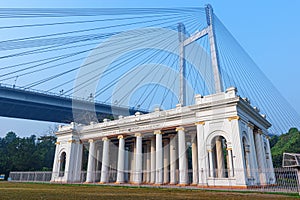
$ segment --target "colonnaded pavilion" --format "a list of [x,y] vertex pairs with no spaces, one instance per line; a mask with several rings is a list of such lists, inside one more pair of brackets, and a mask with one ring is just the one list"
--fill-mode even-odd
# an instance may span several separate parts
[[[81,178],[83,143],[89,142],[89,151],[86,183],[94,182],[105,183],[113,182],[117,183],[150,184],[168,184],[213,186],[229,186],[244,187],[256,185],[266,185],[275,183],[275,179],[268,137],[268,129],[271,125],[264,116],[260,114],[258,109],[251,106],[247,99],[243,99],[237,95],[235,88],[229,88],[224,92],[207,96],[196,95],[195,100],[196,104],[183,107],[179,105],[174,109],[163,111],[158,109],[148,114],[137,113],[133,116],[124,117],[120,116],[116,121],[105,120],[101,123],[92,123],[88,126],[72,123],[67,126],[60,127],[58,132],[52,178],[52,182],[79,182]],[[191,169],[188,164],[188,153],[191,153],[192,161]],[[116,176],[112,173],[116,169]]]
[[[102,123],[91,122],[89,126],[76,123],[60,127],[56,134],[57,138],[56,149],[51,182],[61,182],[74,183],[82,181],[83,145],[88,143],[88,161],[85,183],[148,184],[160,185],[165,184],[185,186],[190,185],[197,185],[205,187],[216,186],[229,186],[239,188],[270,185],[276,183],[268,137],[268,130],[271,126],[265,115],[261,114],[259,109],[251,105],[249,99],[238,96],[236,87],[230,87],[224,91],[220,74],[218,55],[214,31],[212,7],[208,5],[206,9],[207,27],[188,38],[179,35],[180,44],[180,93],[179,102],[174,109],[163,110],[156,108],[153,112],[147,113],[136,112],[134,116],[119,116],[112,120],[104,119]],[[186,106],[185,97],[186,87],[184,79],[185,63],[185,57],[184,50],[186,46],[204,36],[209,37],[211,63],[213,74],[215,93],[203,96],[198,94],[194,98],[194,103]],[[179,24],[179,32],[183,32],[184,26]]]

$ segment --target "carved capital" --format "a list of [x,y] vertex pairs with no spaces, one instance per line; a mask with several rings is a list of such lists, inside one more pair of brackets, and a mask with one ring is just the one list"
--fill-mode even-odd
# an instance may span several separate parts
[[76,140],[74,138],[73,140],[69,140],[68,143],[76,143]]
[[108,141],[108,139],[109,138],[106,137],[102,138],[102,141]]
[[176,129],[177,133],[179,131],[184,131],[185,130],[184,127],[177,127]]
[[57,145],[58,145],[62,144],[59,142],[54,143]]
[[135,137],[142,137],[142,134],[141,133],[137,133],[136,132]]
[[205,121],[199,121],[201,122],[196,122],[195,125],[205,125]]
[[123,139],[125,137],[122,135],[118,135],[117,139],[118,138],[119,139]]
[[154,130],[154,135],[161,134],[162,134],[162,131],[160,130],[156,130],[155,132]]
[[89,143],[93,143],[95,141],[93,139],[89,139],[88,141]]
[[233,117],[229,117],[228,120],[228,121],[232,122],[230,121],[236,120],[240,120],[240,117],[238,116],[231,116]]

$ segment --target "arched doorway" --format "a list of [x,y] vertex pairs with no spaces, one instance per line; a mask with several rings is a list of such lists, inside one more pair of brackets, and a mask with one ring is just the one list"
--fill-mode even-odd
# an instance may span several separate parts
[[229,148],[227,148],[227,143],[226,139],[222,136],[219,135],[214,137],[211,142],[211,148],[212,146],[210,157],[211,157],[210,164],[211,162],[210,167],[212,170],[212,176],[218,178],[228,178],[229,176],[229,170],[230,166],[231,166],[229,157],[227,157],[232,155],[228,153]]
[[59,173],[59,177],[64,177],[65,173],[66,158],[66,153],[64,152],[62,152],[60,156],[60,162]]

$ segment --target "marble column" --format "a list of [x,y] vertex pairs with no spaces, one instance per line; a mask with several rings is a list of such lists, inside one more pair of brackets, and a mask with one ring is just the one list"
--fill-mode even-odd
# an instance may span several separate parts
[[246,167],[247,177],[250,178],[251,178],[251,173],[250,158],[250,146],[248,145],[244,145],[245,151],[245,159],[246,163],[245,161]]
[[260,183],[258,169],[258,163],[257,159],[255,143],[254,138],[254,124],[253,124],[249,122],[248,125],[248,129],[250,149],[250,154],[251,164],[252,176],[253,176],[255,180],[255,184],[259,185],[258,184]]
[[224,176],[224,166],[225,168],[224,160],[224,156],[222,143],[222,139],[221,137],[217,137],[216,140],[216,150],[217,160],[217,164],[218,178],[223,178]]
[[215,169],[214,166],[213,153],[212,149],[210,149],[208,150],[209,158],[209,163],[210,175],[209,173],[210,177],[215,177],[214,174]]
[[87,175],[86,182],[89,183],[91,183],[95,181],[95,170],[96,162],[95,164],[96,156],[96,145],[94,140],[90,139],[89,142],[89,154],[88,158]]
[[147,156],[146,158],[147,151],[147,147],[146,143],[144,143],[142,149],[143,147],[142,161],[143,159],[143,166],[142,171],[143,175],[142,182],[145,183],[147,182]]
[[141,184],[142,182],[142,150],[142,137],[140,133],[136,133],[138,134],[135,134],[136,140],[136,144],[135,161],[135,170],[134,183],[137,184]]
[[196,135],[197,141],[197,148],[198,166],[198,184],[201,185],[207,185],[207,179],[209,176],[209,164],[208,155],[205,142],[206,138],[205,137],[205,122],[203,121],[198,121],[200,122],[196,122],[195,124],[197,128],[197,137]]
[[146,173],[147,171],[146,179],[146,183],[150,183],[151,181],[151,146],[149,142],[147,142],[146,149],[147,149],[146,153],[147,151],[146,156]]
[[53,168],[51,180],[53,182],[55,182],[56,178],[60,177],[59,176],[60,166],[60,160],[59,156],[60,157],[59,153],[60,149],[59,148],[60,142],[56,142],[55,145],[56,145],[55,152],[54,160],[53,164]]
[[106,137],[105,137],[102,139],[103,143],[103,150],[102,163],[101,178],[100,183],[107,183],[109,180],[109,144],[110,140]]
[[95,168],[96,172],[96,183],[97,181],[100,182],[100,173],[101,175],[100,171],[101,169],[102,153],[102,144],[98,144],[100,145],[97,145],[97,151],[96,166],[96,170]]
[[135,179],[135,175],[136,169],[135,171],[136,163],[136,143],[135,140],[131,146],[132,150],[130,157],[131,158],[130,169],[130,182],[133,183],[134,183]]
[[124,170],[125,168],[124,180],[125,182],[129,182],[129,156],[130,158],[129,153],[129,148],[127,147],[125,147],[125,160],[124,165],[125,163]]
[[[267,143],[268,159],[267,158],[268,165],[268,169],[270,180],[269,180],[271,184],[273,184],[277,181],[276,180],[274,169],[272,158],[270,146],[269,139],[270,139],[267,135]],[[300,173],[300,170],[297,171]],[[299,186],[300,188],[300,185]]]
[[118,136],[119,141],[118,158],[117,176],[116,184],[117,183],[119,184],[124,183],[124,176],[125,160],[125,141],[123,136],[121,135]]
[[151,138],[151,183],[153,184],[155,183],[156,173],[156,155],[155,142],[155,138],[153,138],[155,137]]
[[169,167],[170,161],[170,157],[169,153],[170,155],[169,143],[166,139],[164,142],[164,147],[163,151],[164,155],[164,176],[163,181],[164,179],[163,183],[165,184],[169,183]]
[[156,136],[156,171],[156,179],[155,184],[159,184],[158,185],[163,183],[163,156],[162,139],[162,132],[160,131],[155,131],[154,133]]
[[195,134],[191,136],[192,142],[191,140],[192,144],[192,165],[193,175],[193,179],[192,183],[193,185],[197,185],[199,180],[198,179],[198,162],[197,145],[197,141],[196,134]]
[[265,185],[266,183],[265,167],[264,154],[263,144],[261,134],[262,134],[261,130],[259,130],[255,133],[254,137],[255,141],[256,152],[258,164],[260,180],[260,184]]
[[177,140],[176,142],[177,137],[175,136],[170,139],[170,184],[175,184],[177,183],[176,176],[177,158],[177,150],[178,152],[177,144]]
[[228,176],[230,177],[234,177],[234,170],[232,153],[232,147],[228,147],[227,149],[228,157]]
[[186,148],[186,144],[184,128],[183,127],[180,127],[176,128],[176,130],[178,133],[178,147],[179,165],[179,184],[182,185],[187,185],[188,183],[188,168],[187,163]]

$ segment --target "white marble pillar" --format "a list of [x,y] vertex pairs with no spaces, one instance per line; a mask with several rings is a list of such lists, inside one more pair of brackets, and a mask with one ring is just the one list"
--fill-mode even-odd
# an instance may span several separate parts
[[268,171],[270,175],[269,178],[270,176],[270,184],[274,184],[276,183],[276,179],[273,165],[271,152],[269,140],[271,138],[267,137],[267,145],[268,157],[267,162],[268,160]]
[[200,121],[196,123],[195,124],[197,128],[197,147],[198,165],[198,180],[199,180],[198,184],[201,185],[207,185],[207,178],[208,178],[210,173],[209,170],[209,163],[208,154],[205,142],[206,141],[205,132],[205,123],[204,121]]
[[192,183],[193,185],[197,185],[199,180],[198,179],[198,162],[197,145],[197,141],[196,134],[194,134],[191,136],[192,150],[192,165],[193,175],[193,179]]
[[209,173],[210,177],[215,177],[214,174],[215,170],[213,157],[213,153],[212,149],[208,149],[209,159],[209,163],[210,175]]
[[95,145],[97,146],[96,149],[97,147],[97,151],[96,166],[96,170],[95,168],[96,174],[96,181],[100,182],[100,173],[101,175],[100,171],[101,167],[102,155],[102,145],[98,144],[100,145]]
[[110,140],[106,137],[105,137],[102,139],[103,143],[103,150],[102,163],[101,178],[100,183],[107,183],[109,178],[109,144]]
[[176,177],[176,173],[177,161],[176,163],[177,157],[177,151],[178,151],[176,138],[177,138],[176,136],[170,139],[170,184],[176,184],[177,182]]
[[130,182],[133,183],[134,183],[135,179],[135,169],[136,165],[135,167],[136,163],[135,165],[136,161],[136,142],[134,141],[131,147],[132,147],[132,151],[130,156],[131,160],[130,167]]
[[89,142],[89,154],[88,159],[87,174],[86,183],[93,183],[95,180],[95,170],[96,162],[95,164],[96,158],[96,145],[94,140],[90,139]]
[[144,142],[142,149],[143,147],[143,152],[142,157],[143,163],[142,174],[143,174],[142,178],[142,182],[145,183],[147,182],[147,156],[146,158],[147,151],[147,147],[145,143]]
[[146,153],[147,151],[146,156],[146,173],[147,171],[146,179],[146,183],[150,183],[151,181],[151,146],[149,142],[147,142],[146,149],[147,149]]
[[56,145],[55,152],[54,160],[53,164],[53,168],[52,173],[51,182],[55,182],[57,180],[55,179],[59,177],[60,165],[60,157],[59,159],[60,155],[59,156],[60,147],[59,149],[60,142],[56,142],[55,145]]
[[164,176],[163,181],[164,179],[163,183],[165,184],[168,184],[169,182],[169,167],[170,161],[170,157],[169,153],[170,155],[169,143],[166,139],[164,142],[164,150],[163,148],[164,156]]
[[187,163],[186,148],[186,144],[184,128],[183,127],[179,127],[175,129],[178,133],[178,147],[179,165],[179,184],[182,185],[187,185],[189,181],[188,180],[188,168]]
[[125,160],[125,141],[123,135],[119,135],[118,137],[119,141],[118,158],[118,163],[117,174],[117,178],[116,183],[120,184],[124,183],[125,179],[124,181],[124,176]]
[[142,182],[142,137],[140,133],[136,133],[138,134],[135,134],[136,140],[136,144],[135,161],[135,170],[134,183],[137,184],[141,184]]
[[234,177],[234,170],[232,153],[232,147],[228,147],[227,149],[228,157],[228,176],[230,177]]
[[130,158],[129,154],[129,150],[128,147],[125,147],[125,169],[124,167],[125,171],[124,180],[125,182],[129,182],[129,156]]
[[246,173],[248,178],[251,178],[251,171],[250,160],[251,162],[250,157],[250,146],[248,145],[244,145],[245,151],[246,156],[245,154],[246,168],[246,172],[248,173]]
[[258,163],[257,159],[255,143],[254,138],[254,127],[255,127],[252,123],[248,123],[248,129],[250,148],[251,169],[251,173],[252,175],[255,180],[255,184],[259,185],[260,181],[259,178],[258,167]]
[[216,148],[217,162],[217,166],[218,178],[223,178],[224,176],[224,156],[222,143],[222,139],[221,137],[217,137],[216,140]]
[[151,183],[153,184],[155,183],[156,173],[156,152],[155,145],[156,147],[155,142],[155,138],[153,138],[155,137],[151,138]]
[[254,137],[255,141],[256,152],[258,164],[260,180],[260,184],[263,185],[267,184],[266,183],[265,167],[264,154],[263,144],[261,134],[262,134],[261,130],[259,130],[255,133]]
[[160,131],[155,131],[154,133],[156,136],[156,171],[156,179],[155,184],[157,184],[159,185],[163,183],[163,156],[162,139],[162,132]]

